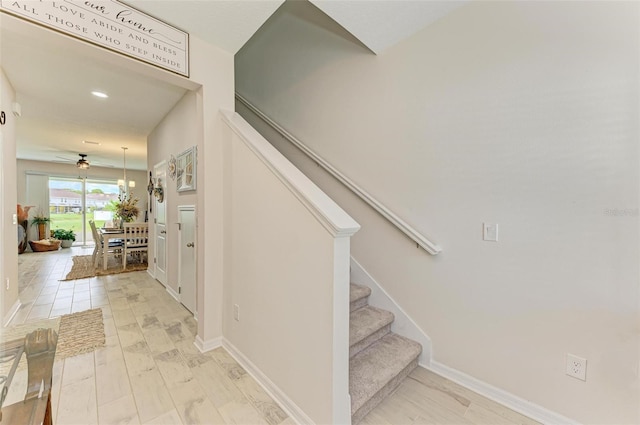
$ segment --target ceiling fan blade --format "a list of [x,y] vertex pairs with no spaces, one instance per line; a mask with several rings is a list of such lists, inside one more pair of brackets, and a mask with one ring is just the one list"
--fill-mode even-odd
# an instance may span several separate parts
[[[76,155],[84,155],[84,158],[80,157],[87,162],[92,166],[96,166],[104,168],[116,168],[116,166],[100,160],[89,154],[81,154]],[[78,159],[60,155],[56,155],[53,157],[58,158],[51,161],[51,162],[62,163],[70,163],[77,164]],[[70,156],[73,153],[68,152]],[[68,151],[64,151],[65,155]]]

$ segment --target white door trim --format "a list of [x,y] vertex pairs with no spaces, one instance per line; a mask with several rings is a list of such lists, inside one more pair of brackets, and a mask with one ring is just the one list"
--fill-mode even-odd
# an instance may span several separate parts
[[[158,210],[159,210],[157,198],[152,195],[151,200],[154,206],[153,211],[153,221],[154,253],[154,260],[153,274],[156,280],[160,282],[163,286],[168,287],[167,253],[166,249],[168,245],[168,235],[166,232],[164,237],[165,247],[165,257],[163,263],[165,268],[162,274],[158,272],[159,255],[158,250],[158,240],[159,236],[158,232]],[[162,185],[166,192],[167,185],[166,180],[166,167],[167,161],[163,160],[154,165],[153,170],[154,185],[158,185],[159,171],[162,171]],[[165,233],[167,228],[167,204],[168,198],[165,194],[163,205],[164,211],[164,227]]]

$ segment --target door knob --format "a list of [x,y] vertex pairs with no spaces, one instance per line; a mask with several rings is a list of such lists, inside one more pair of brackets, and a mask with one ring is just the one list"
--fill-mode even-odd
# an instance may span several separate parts
[[164,230],[160,231],[160,234],[166,234],[166,232],[167,231]]
[[186,246],[189,247],[194,247],[194,243],[192,241],[191,243],[187,243]]

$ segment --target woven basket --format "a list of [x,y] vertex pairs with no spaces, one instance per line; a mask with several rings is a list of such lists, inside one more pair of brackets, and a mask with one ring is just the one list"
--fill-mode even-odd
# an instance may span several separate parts
[[29,243],[33,252],[37,252],[54,251],[58,250],[61,242],[58,240],[53,240],[49,242],[51,243],[50,244],[46,244],[40,243],[37,241],[29,241]]

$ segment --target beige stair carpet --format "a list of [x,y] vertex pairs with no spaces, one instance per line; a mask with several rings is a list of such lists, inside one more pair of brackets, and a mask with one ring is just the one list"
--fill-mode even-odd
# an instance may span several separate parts
[[349,388],[352,406],[352,423],[356,424],[363,419],[366,415],[395,389],[417,365],[422,348],[418,343],[391,332],[391,328],[394,318],[393,313],[368,305],[368,298],[371,293],[370,287],[352,284],[350,292],[350,365]]

